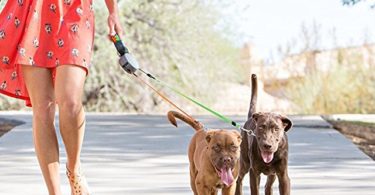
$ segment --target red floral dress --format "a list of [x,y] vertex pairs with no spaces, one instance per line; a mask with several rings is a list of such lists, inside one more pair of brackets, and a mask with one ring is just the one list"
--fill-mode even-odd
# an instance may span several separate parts
[[94,37],[94,16],[92,4],[92,0],[9,0],[0,14],[0,93],[13,97],[26,100],[26,106],[31,106],[29,97],[20,67],[21,65],[25,65],[48,68],[52,70],[54,79],[56,67],[60,65],[74,65],[82,67],[88,74],[88,68],[91,61],[92,49]]

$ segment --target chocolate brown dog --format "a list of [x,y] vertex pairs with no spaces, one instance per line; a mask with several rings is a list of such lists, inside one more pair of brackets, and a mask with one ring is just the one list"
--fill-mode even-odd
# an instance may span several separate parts
[[256,113],[257,85],[257,80],[256,75],[252,74],[252,92],[249,111],[248,114],[248,119],[243,127],[246,129],[253,130],[255,135],[252,135],[244,131],[241,132],[243,139],[241,146],[240,173],[237,182],[236,195],[242,195],[242,181],[245,175],[250,171],[250,187],[251,195],[259,195],[259,190],[260,174],[262,173],[268,176],[265,188],[265,195],[272,195],[272,187],[277,175],[279,182],[279,189],[280,195],[290,195],[290,180],[288,174],[288,142],[286,133],[292,126],[291,120],[282,115],[269,112],[260,112]]
[[192,138],[189,147],[188,154],[190,165],[190,179],[191,187],[195,195],[217,195],[218,189],[222,189],[222,195],[234,195],[236,187],[236,180],[238,176],[239,168],[240,149],[241,139],[240,133],[234,130],[213,130],[205,131],[202,124],[187,116],[171,110],[168,114],[168,119],[173,125],[177,127],[176,118],[178,118],[192,126],[196,131],[195,135]]

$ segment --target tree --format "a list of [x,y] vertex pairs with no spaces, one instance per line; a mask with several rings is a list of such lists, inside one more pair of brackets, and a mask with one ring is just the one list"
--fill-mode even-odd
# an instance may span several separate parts
[[345,5],[352,6],[360,2],[367,2],[369,3],[371,8],[375,8],[375,1],[373,0],[342,0],[344,6]]
[[[214,101],[216,90],[221,88],[221,82],[236,81],[240,72],[237,56],[239,52],[230,42],[223,37],[221,32],[217,30],[216,25],[221,14],[206,1],[195,0],[191,1],[171,0],[141,0],[137,1],[119,1],[121,20],[124,25],[126,34],[124,40],[143,68],[151,72],[156,76],[205,102]],[[91,69],[86,85],[85,98],[84,102],[87,109],[93,111],[123,111],[146,112],[158,110],[164,105],[159,97],[154,95],[154,93],[121,70],[117,63],[117,57],[113,45],[107,41],[106,12],[101,2],[97,2],[95,7],[97,21],[97,25],[94,60],[95,64]],[[182,102],[179,98],[174,96],[173,99]]]

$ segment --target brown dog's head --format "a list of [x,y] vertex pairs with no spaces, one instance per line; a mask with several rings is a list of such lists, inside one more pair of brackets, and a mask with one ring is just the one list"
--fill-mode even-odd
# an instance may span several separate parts
[[269,163],[273,160],[274,154],[278,149],[279,145],[280,145],[283,138],[285,132],[286,132],[292,127],[292,123],[290,119],[285,116],[278,114],[267,112],[260,112],[252,114],[252,118],[256,125],[256,127],[254,133],[255,133],[259,149],[261,153],[262,158],[265,163]]
[[242,139],[240,133],[234,130],[211,130],[207,132],[206,139],[209,154],[213,164],[219,176],[224,184],[228,186],[232,184],[234,180],[232,172],[236,164],[239,160],[240,156],[240,146]]

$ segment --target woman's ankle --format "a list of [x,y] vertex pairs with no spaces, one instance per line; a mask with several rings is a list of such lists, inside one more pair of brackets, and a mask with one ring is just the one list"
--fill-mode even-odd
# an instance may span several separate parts
[[68,171],[72,174],[79,174],[80,172],[81,166],[80,168],[81,164],[82,163],[76,162],[78,163],[71,164],[68,162],[67,161],[66,167],[67,171]]

